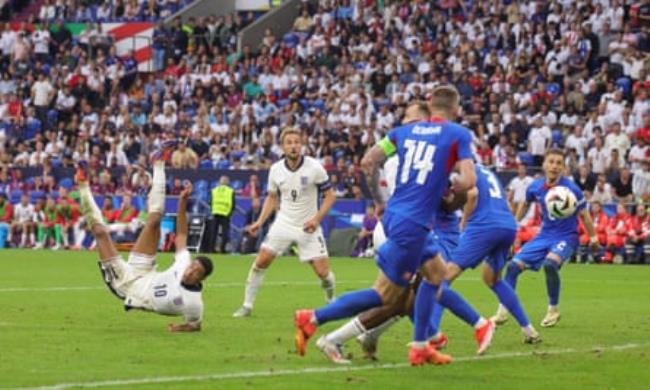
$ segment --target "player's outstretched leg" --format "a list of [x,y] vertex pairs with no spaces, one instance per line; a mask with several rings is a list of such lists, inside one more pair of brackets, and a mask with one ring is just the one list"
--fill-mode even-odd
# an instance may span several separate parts
[[102,264],[107,264],[116,259],[122,260],[110,236],[110,232],[104,223],[102,212],[96,204],[89,186],[87,180],[84,163],[80,163],[80,165],[75,176],[79,186],[80,204],[80,210],[89,228],[96,240],[96,248],[98,252],[100,260]]
[[[515,291],[518,277],[523,272],[524,268],[524,264],[515,258],[510,262],[506,268],[506,273],[504,281]],[[508,310],[503,304],[499,304],[496,314],[490,318],[497,325],[501,325],[506,323],[508,319]]]
[[551,252],[544,261],[543,266],[546,276],[547,291],[549,299],[549,304],[546,316],[544,318],[541,323],[541,327],[550,327],[554,326],[559,322],[560,314],[558,307],[561,283],[560,282],[559,270],[561,266],[561,261],[557,255]]
[[316,310],[299,310],[295,312],[294,319],[294,324],[296,329],[295,336],[295,343],[298,354],[302,356],[306,353],[306,346],[308,341],[315,333],[318,326],[328,322],[340,319],[347,318],[372,308],[380,306],[383,304],[393,304],[403,292],[403,288],[393,283],[381,270],[373,288],[355,291],[343,295],[327,305]]
[[165,180],[165,162],[160,159],[154,161],[153,166],[153,171],[152,186],[148,196],[147,205],[148,203],[148,213],[146,222],[132,250],[132,253],[140,255],[141,258],[151,258],[156,255],[160,238],[160,223],[164,214],[166,185]]
[[434,344],[430,343],[431,336],[438,333],[437,325],[431,321],[436,303],[436,294],[443,279],[445,274],[445,264],[439,255],[426,261],[421,268],[423,278],[417,290],[415,298],[413,315],[414,325],[414,334],[409,353],[409,362],[413,365],[421,365],[429,363],[434,364],[447,364],[453,361],[451,357],[437,351]]
[[374,308],[364,312],[335,330],[321,337],[317,340],[316,345],[325,355],[328,359],[335,363],[350,363],[343,356],[341,349],[346,342],[356,337],[360,342],[366,358],[375,359],[376,347],[380,335],[404,315],[410,313],[410,309],[406,306],[412,306],[412,289],[408,289],[392,304]]
[[330,269],[329,265],[328,258],[314,259],[310,263],[313,269],[316,274],[321,280],[321,286],[325,293],[326,302],[329,303],[334,299],[335,295],[335,278],[334,274]]
[[269,250],[262,247],[259,252],[249,271],[245,287],[245,293],[243,305],[233,313],[233,317],[239,318],[243,317],[247,317],[251,315],[257,293],[264,279],[266,271],[275,258],[275,254]]
[[519,299],[514,291],[509,284],[500,279],[499,274],[493,270],[489,263],[484,263],[483,268],[483,280],[491,289],[495,294],[499,300],[515,318],[519,324],[524,335],[524,343],[533,344],[541,342],[541,338],[530,322],[528,317]]

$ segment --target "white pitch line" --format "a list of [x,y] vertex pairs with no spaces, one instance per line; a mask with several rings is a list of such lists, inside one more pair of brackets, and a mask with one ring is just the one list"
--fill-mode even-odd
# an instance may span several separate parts
[[[98,290],[107,289],[102,285],[97,286],[64,286],[42,287],[24,287],[0,288],[0,293],[27,292],[56,292],[75,291]],[[288,286],[318,286],[319,282],[315,280],[313,281],[273,281],[265,282],[263,286],[273,286],[277,287]],[[226,283],[215,283],[207,284],[207,288],[224,288],[241,287],[245,286],[245,282],[230,282]],[[369,284],[373,282],[370,280],[337,280],[337,284]]]
[[[217,373],[201,375],[154,377],[88,382],[64,383],[39,387],[17,388],[21,390],[63,390],[71,388],[91,388],[113,386],[122,386],[171,383],[239,379],[261,378],[310,374],[348,372],[406,368],[410,365],[406,363],[390,363],[382,364],[351,366],[311,367],[299,369],[289,369],[233,372],[229,373]],[[650,347],[650,343],[630,343],[621,345],[603,346],[594,346],[588,349],[577,349],[571,348],[554,350],[522,352],[511,352],[482,356],[466,356],[453,359],[455,363],[471,362],[485,360],[494,360],[525,357],[532,357],[546,355],[561,355],[566,354],[629,350]]]

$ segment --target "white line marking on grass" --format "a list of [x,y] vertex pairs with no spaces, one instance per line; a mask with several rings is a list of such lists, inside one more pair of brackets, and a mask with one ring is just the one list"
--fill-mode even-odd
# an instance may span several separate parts
[[[91,382],[64,383],[47,386],[27,388],[21,390],[63,390],[71,388],[91,388],[111,386],[123,386],[172,383],[204,381],[236,379],[245,379],[325,373],[352,372],[361,371],[406,368],[410,365],[406,363],[381,364],[350,366],[310,367],[299,369],[287,369],[255,371],[248,371],[199,375],[159,377],[151,377],[117,380],[111,380]],[[629,343],[620,345],[604,346],[596,346],[586,349],[577,349],[571,348],[565,349],[522,352],[508,352],[483,356],[466,356],[453,359],[457,363],[527,357],[611,351],[618,351],[650,347],[650,343]]]
[[[76,291],[99,290],[103,290],[107,288],[101,284],[97,286],[64,286],[42,287],[22,287],[0,288],[0,293],[27,292],[57,292]],[[312,281],[273,281],[265,282],[264,286],[280,287],[287,286],[319,286],[319,281],[315,279]],[[246,283],[242,282],[228,282],[224,283],[211,283],[207,285],[210,288],[221,288],[244,287]],[[337,281],[337,284],[370,284],[374,281],[368,280],[344,280],[340,281]]]

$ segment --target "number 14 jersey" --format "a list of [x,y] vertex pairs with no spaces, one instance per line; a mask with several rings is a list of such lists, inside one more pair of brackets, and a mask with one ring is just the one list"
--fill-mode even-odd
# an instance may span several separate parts
[[471,144],[472,140],[469,130],[458,124],[433,117],[431,122],[416,122],[393,129],[379,144],[389,157],[395,154],[399,157],[399,162],[395,187],[395,191],[388,203],[387,210],[425,226],[430,226],[437,211],[440,207],[441,200],[448,188],[449,175],[457,162],[463,160],[472,158]]

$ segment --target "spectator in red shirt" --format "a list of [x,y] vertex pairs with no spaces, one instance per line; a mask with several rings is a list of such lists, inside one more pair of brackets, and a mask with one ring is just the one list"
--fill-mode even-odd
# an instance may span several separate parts
[[605,253],[604,262],[609,262],[622,263],[625,253],[625,243],[630,221],[630,217],[623,202],[617,205],[617,210],[616,215],[611,218],[609,224],[607,242],[607,249]]
[[261,194],[261,188],[259,184],[259,180],[257,175],[251,175],[248,183],[244,187],[241,192],[241,196],[247,197],[258,198]]
[[644,246],[647,239],[650,238],[650,219],[647,214],[645,205],[639,203],[636,208],[636,213],[630,219],[628,234],[628,243],[634,246],[634,257],[632,261],[638,264],[645,263]]
[[175,178],[171,187],[169,193],[174,196],[179,196],[182,191],[183,191],[183,187],[182,182],[180,178]]
[[112,217],[112,222],[109,226],[109,230],[115,233],[119,236],[123,236],[128,231],[133,231],[138,228],[131,229],[132,223],[138,216],[138,210],[132,205],[132,197],[128,194],[124,195],[119,209],[114,211]]
[[[600,244],[603,248],[607,246],[607,230],[609,227],[609,218],[602,208],[601,202],[595,201],[590,203],[590,210],[592,217],[596,234]],[[589,237],[585,228],[580,219],[579,221],[580,245],[579,252],[585,263],[588,260],[584,257],[589,255],[588,246],[589,248]],[[598,254],[597,260],[594,262],[600,262],[600,258],[602,254]]]
[[10,225],[13,219],[13,206],[7,199],[6,195],[3,191],[0,195],[0,248],[5,248],[8,237],[10,230]]

